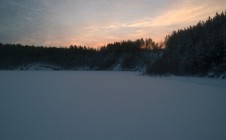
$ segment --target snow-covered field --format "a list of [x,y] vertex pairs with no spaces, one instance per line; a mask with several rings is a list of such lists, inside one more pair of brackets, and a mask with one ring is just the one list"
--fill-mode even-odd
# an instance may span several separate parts
[[156,77],[142,76],[135,72],[108,72],[42,71],[0,71],[0,139],[3,140],[226,140],[226,80],[216,79],[177,77]]

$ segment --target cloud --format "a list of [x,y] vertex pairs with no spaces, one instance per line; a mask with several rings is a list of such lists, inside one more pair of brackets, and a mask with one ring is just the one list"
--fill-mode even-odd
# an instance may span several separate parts
[[19,1],[15,0],[5,0],[1,1],[0,10],[0,19],[1,17],[0,24],[0,42],[7,43],[20,43],[23,38],[30,38],[29,40],[33,40],[31,38],[33,38],[41,34],[37,34],[40,30],[44,28],[43,23],[43,13],[46,11],[39,6],[40,5],[39,1],[29,0],[23,0]]
[[0,42],[7,43],[17,43],[52,46],[68,46],[72,44],[92,46],[100,46],[112,42],[130,39],[133,40],[141,37],[146,38],[150,37],[157,41],[163,40],[165,36],[174,30],[196,24],[200,20],[204,20],[218,12],[226,10],[226,0],[202,0],[198,1],[192,0],[176,0],[172,1],[166,0],[104,0],[67,0],[63,1],[59,0],[1,0],[0,11]]
[[180,25],[188,24],[192,23],[197,22],[200,20],[204,20],[208,17],[206,16],[213,16],[217,11],[220,12],[226,7],[219,8],[219,6],[214,5],[213,6],[211,2],[205,1],[205,3],[201,5],[202,4],[194,3],[196,2],[192,3],[191,1],[186,1],[184,2],[183,2],[172,10],[165,11],[165,13],[152,20],[151,25],[152,26],[168,26],[182,24]]
[[151,37],[157,41],[164,40],[164,37],[171,32],[180,28],[184,28],[189,26],[194,25],[201,20],[206,20],[210,16],[214,16],[216,12],[221,12],[225,9],[224,2],[226,6],[226,2],[222,1],[219,3],[215,3],[212,1],[205,1],[205,3],[201,2],[193,1],[183,1],[175,5],[169,5],[168,9],[163,10],[157,15],[153,17],[146,17],[141,19],[128,22],[114,22],[104,26],[89,27],[91,31],[90,36],[95,36],[96,34],[103,35],[105,39],[109,37],[109,41],[114,41],[118,40],[127,39],[134,39],[144,37]]
[[157,27],[168,26],[177,25],[181,24],[181,25],[199,22],[198,21],[207,19],[208,16],[212,16],[217,12],[222,12],[226,7],[221,5],[221,7],[218,6],[220,5],[212,5],[211,0],[210,2],[206,1],[204,4],[200,5],[196,3],[192,3],[191,1],[185,1],[175,6],[171,9],[167,9],[161,12],[158,16],[146,18],[135,21],[129,23],[121,24],[121,27],[132,27],[130,28],[137,27],[141,27],[139,28],[145,27],[143,28],[150,27]]

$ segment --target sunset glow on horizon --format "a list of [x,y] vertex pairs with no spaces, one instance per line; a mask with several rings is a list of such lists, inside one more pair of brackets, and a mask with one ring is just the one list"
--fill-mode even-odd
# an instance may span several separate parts
[[0,43],[17,43],[31,45],[56,46],[58,47],[62,46],[77,45],[96,47],[102,46],[114,42],[124,40],[133,40],[141,38],[151,38],[157,42],[162,40],[163,41],[166,35],[170,34],[172,31],[194,25],[198,22],[214,16],[216,12],[220,13],[226,10],[226,0],[202,0],[198,1],[194,0],[131,0],[63,0],[65,1],[57,0],[1,0],[0,11]]

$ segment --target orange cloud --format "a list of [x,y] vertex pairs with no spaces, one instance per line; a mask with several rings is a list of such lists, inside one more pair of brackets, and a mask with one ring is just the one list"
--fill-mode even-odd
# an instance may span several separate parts
[[147,38],[151,37],[153,40],[158,41],[164,40],[164,37],[174,30],[187,27],[188,26],[196,24],[199,20],[206,20],[210,16],[214,16],[215,13],[224,11],[226,6],[221,3],[226,3],[226,2],[216,3],[214,1],[206,0],[205,3],[192,0],[186,0],[181,2],[174,5],[171,5],[160,11],[155,15],[150,17],[146,16],[141,16],[140,20],[132,20],[124,21],[120,20],[114,21],[105,21],[101,22],[93,21],[88,24],[84,27],[81,27],[81,31],[76,34],[76,32],[70,31],[70,34],[66,35],[59,39],[54,39],[52,36],[46,39],[52,41],[46,41],[45,45],[55,44],[59,46],[79,45],[83,45],[93,47],[97,47],[105,45],[112,42],[131,39],[132,40],[140,38]]

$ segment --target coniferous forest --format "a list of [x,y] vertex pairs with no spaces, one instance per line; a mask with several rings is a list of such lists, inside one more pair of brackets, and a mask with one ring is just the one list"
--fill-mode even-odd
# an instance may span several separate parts
[[151,74],[160,74],[171,73],[177,75],[198,75],[202,76],[208,73],[213,73],[219,75],[226,72],[226,12],[220,14],[216,13],[215,17],[209,18],[205,22],[201,21],[194,26],[191,26],[187,28],[172,32],[171,34],[167,36],[165,40],[165,44],[166,48],[163,49],[163,53],[162,57],[155,61],[153,64],[149,65],[147,72]]
[[155,44],[151,39],[142,40],[144,39],[139,39],[135,41],[129,41],[116,42],[100,48],[101,49],[88,48],[84,46],[78,46],[74,45],[67,48],[48,47],[38,46],[25,46],[18,44],[0,44],[0,69],[4,69],[11,70],[21,66],[25,66],[34,63],[41,63],[48,64],[56,66],[63,70],[111,70],[116,65],[120,65],[121,70],[126,70],[128,71],[133,70],[137,70],[145,65],[150,63],[152,57],[151,56],[161,51],[159,44]]
[[218,13],[212,18],[209,17],[206,21],[199,21],[196,25],[175,31],[165,37],[164,42],[157,43],[150,39],[138,39],[134,41],[125,41],[110,43],[105,46],[96,49],[84,46],[78,46],[74,45],[64,48],[37,46],[32,46],[17,44],[0,44],[0,70],[13,70],[19,67],[29,65],[29,64],[40,63],[57,66],[60,70],[117,70],[134,71],[141,70],[150,75],[166,75],[170,74],[179,75],[204,76],[208,74],[212,74],[216,76],[225,75],[226,71],[226,12],[222,13]]

